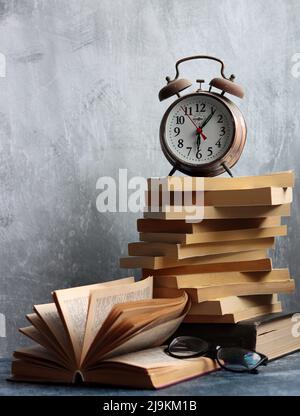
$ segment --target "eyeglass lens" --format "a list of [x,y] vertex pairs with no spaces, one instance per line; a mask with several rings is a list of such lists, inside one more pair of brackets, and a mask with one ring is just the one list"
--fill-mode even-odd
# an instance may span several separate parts
[[198,355],[204,354],[208,351],[209,347],[207,342],[199,338],[189,337],[178,337],[173,340],[169,347],[169,352],[178,357],[186,358]]
[[218,350],[217,357],[221,362],[224,367],[230,370],[237,371],[248,371],[255,368],[259,363],[262,359],[260,355],[254,351],[250,351],[245,349],[233,347],[227,347],[225,348],[221,348]]

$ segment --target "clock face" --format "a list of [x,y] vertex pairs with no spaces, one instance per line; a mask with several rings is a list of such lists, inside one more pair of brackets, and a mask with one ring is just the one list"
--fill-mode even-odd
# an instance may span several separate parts
[[197,166],[213,162],[222,157],[229,149],[232,143],[235,132],[235,126],[233,116],[225,104],[217,98],[211,95],[199,93],[187,96],[182,99],[172,107],[166,119],[163,139],[168,151],[174,158],[182,163]]

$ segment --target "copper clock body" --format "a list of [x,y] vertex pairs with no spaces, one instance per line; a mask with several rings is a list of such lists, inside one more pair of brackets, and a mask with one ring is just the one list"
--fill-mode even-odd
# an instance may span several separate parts
[[[236,164],[240,157],[246,141],[247,128],[244,118],[241,112],[235,104],[227,98],[222,95],[217,93],[200,90],[195,93],[184,95],[171,104],[171,105],[164,114],[160,127],[160,143],[164,154],[168,161],[172,164],[175,169],[192,176],[202,176],[204,177],[220,175],[226,171],[225,166],[230,169]],[[225,107],[225,109],[230,116],[233,130],[231,136],[230,143],[224,153],[217,158],[207,163],[196,164],[181,160],[173,152],[167,142],[166,133],[166,126],[168,118],[174,107],[184,100],[195,97],[201,99],[201,96],[205,98],[210,97],[221,105]]]

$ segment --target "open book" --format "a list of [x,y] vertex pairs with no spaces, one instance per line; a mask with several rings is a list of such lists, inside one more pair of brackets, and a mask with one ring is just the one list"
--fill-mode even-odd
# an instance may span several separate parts
[[[34,305],[34,312],[26,316],[32,325],[19,330],[40,345],[15,350],[12,366],[12,380],[69,383],[79,380],[89,383],[103,383],[140,386],[134,378],[130,381],[124,366],[119,359],[114,358],[122,355],[131,353],[148,348],[159,346],[172,335],[186,315],[190,307],[190,302],[186,293],[181,291],[178,296],[168,299],[152,299],[153,285],[152,276],[134,283],[134,278],[127,278],[105,283],[55,291],[52,295],[55,303]],[[144,379],[141,383],[145,387],[153,386],[149,372],[143,369]],[[203,372],[211,371],[216,365],[212,362],[203,360]],[[148,367],[155,350],[154,351],[148,358]],[[134,354],[130,354],[130,362],[134,361]],[[167,384],[178,380],[164,380]],[[168,359],[163,352],[163,362]],[[188,373],[185,378],[193,376],[193,374]],[[142,366],[139,358],[137,366]],[[191,372],[193,367],[187,364]]]

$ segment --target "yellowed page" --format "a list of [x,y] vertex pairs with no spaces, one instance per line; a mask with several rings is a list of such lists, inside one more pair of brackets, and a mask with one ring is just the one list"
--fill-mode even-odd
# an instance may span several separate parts
[[20,332],[32,340],[39,344],[45,348],[55,352],[60,353],[59,352],[45,336],[32,325],[30,326],[24,327],[19,329]]
[[82,352],[81,362],[83,362],[85,356],[94,339],[111,310],[113,305],[128,302],[145,299],[151,299],[153,296],[153,279],[151,276],[138,282],[111,288],[105,288],[97,289],[91,292],[87,321]]
[[89,368],[104,359],[126,353],[160,345],[172,335],[176,330],[186,316],[190,308],[191,304],[190,300],[188,299],[180,316],[169,319],[165,322],[163,322],[163,313],[160,321],[152,322],[140,329],[124,338],[121,342],[115,342],[111,344],[110,350],[100,350],[98,354],[93,353],[88,358],[84,364],[89,366]]
[[104,355],[113,349],[127,341],[127,340],[141,331],[146,330],[177,318],[181,316],[187,307],[188,298],[186,292],[184,294],[180,299],[180,304],[171,306],[166,305],[158,310],[154,311],[150,309],[146,310],[141,309],[130,316],[129,314],[123,314],[115,321],[119,324],[113,329],[114,325],[113,323],[109,329],[105,324],[108,320],[112,321],[109,315],[94,339],[93,343],[89,350],[86,362],[88,362],[88,357],[92,357],[94,351],[98,355],[102,354]]
[[104,359],[108,359],[110,357],[115,357],[124,354],[141,350],[152,347],[158,346],[165,342],[176,330],[182,322],[185,316],[186,315],[182,315],[182,316],[149,329],[140,331],[139,333],[134,335],[127,340],[122,344],[105,355]]
[[37,329],[33,325],[28,327],[20,328],[19,330],[20,332],[28,337],[45,348],[49,351],[59,355],[64,363],[66,367],[71,368],[72,364],[69,362],[71,361],[66,351],[62,351],[57,343],[55,343],[45,335]]
[[96,288],[105,287],[109,288],[116,286],[120,287],[134,281],[133,276],[128,278],[120,279],[109,282],[105,282],[97,284],[89,285],[73,288],[58,290],[53,293],[53,296],[62,320],[64,324],[71,342],[76,360],[76,363],[79,364],[84,338],[87,314],[89,302],[90,291]]
[[107,361],[111,362],[122,363],[142,368],[148,369],[173,365],[178,366],[182,365],[184,366],[186,365],[186,361],[191,362],[191,359],[187,360],[175,358],[165,353],[166,345],[157,347],[145,349],[131,353],[125,354],[119,356],[114,358],[104,360],[103,362]]
[[71,347],[70,342],[56,306],[55,303],[46,304],[34,305],[34,309],[38,315],[44,322],[47,326],[57,341],[64,351],[70,355],[70,349]]
[[47,333],[47,335],[52,336],[52,335],[49,330],[49,329],[45,323],[36,312],[32,312],[34,313],[27,314],[26,317],[29,322],[39,331],[42,333]]
[[[181,297],[168,299],[168,298],[144,300],[115,305],[102,325],[89,349],[88,354],[85,358],[85,361],[88,362],[88,356],[92,355],[95,350],[98,353],[103,346],[107,346],[111,347],[111,343],[116,339],[121,345],[123,338],[127,339],[131,332],[136,332],[143,327],[149,326],[149,323],[153,322],[150,317],[154,313],[160,312],[158,316],[166,321],[164,314],[168,314],[175,309],[178,315],[173,315],[168,319],[174,319],[181,315],[186,302],[183,302],[187,295],[185,293],[185,298]],[[133,319],[137,320],[138,326],[133,323]],[[162,322],[157,322],[157,318],[154,318],[155,322],[157,325]],[[145,321],[145,316],[149,318]]]
[[65,364],[62,360],[60,356],[56,353],[45,348],[39,345],[35,345],[33,346],[20,348],[13,353],[14,358],[30,360],[38,362],[41,361],[45,364],[52,365],[57,366],[55,365],[60,365],[64,366]]

